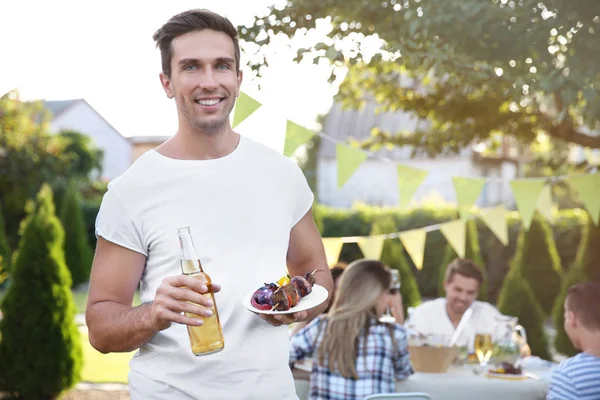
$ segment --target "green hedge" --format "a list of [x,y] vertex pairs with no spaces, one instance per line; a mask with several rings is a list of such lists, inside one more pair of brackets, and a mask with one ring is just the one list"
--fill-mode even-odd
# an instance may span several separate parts
[[544,329],[544,312],[536,299],[532,289],[526,280],[521,274],[520,270],[516,268],[512,268],[504,281],[498,300],[498,309],[502,314],[517,317],[520,324],[524,327],[527,334],[528,343],[533,354],[547,360],[552,360],[548,345],[548,339]]
[[[361,206],[351,209],[337,209],[322,205],[315,205],[315,218],[323,237],[332,237],[366,235],[370,233],[372,224],[379,218],[386,218],[396,226],[396,231],[401,231],[428,226],[456,219],[457,209],[451,206],[437,207],[424,207],[416,209],[386,208]],[[517,240],[521,225],[517,212],[507,212],[507,221],[509,236],[509,245],[505,247],[487,227],[479,217],[475,219],[481,252],[481,256],[485,264],[488,281],[488,300],[495,303],[499,291],[515,252]],[[574,262],[578,245],[581,237],[581,228],[587,219],[585,211],[577,209],[559,211],[556,215],[552,230],[562,265],[569,266]],[[447,241],[438,230],[427,234],[423,270],[415,270],[413,263],[409,261],[423,297],[438,297],[438,284],[440,269],[444,259]],[[360,251],[355,243],[346,243],[342,249],[340,259],[348,262],[360,257]]]
[[82,210],[79,190],[74,182],[71,182],[63,196],[59,216],[64,229],[65,234],[64,249],[65,259],[71,275],[73,288],[89,281],[90,274],[93,255],[91,246],[86,235],[86,227]]
[[522,229],[519,235],[517,252],[513,261],[513,268],[517,268],[530,285],[536,298],[540,304],[545,314],[550,315],[555,302],[560,292],[563,273],[551,228],[544,218],[537,214],[532,221],[528,230]]
[[558,352],[570,356],[577,354],[578,352],[573,346],[564,329],[564,303],[568,288],[580,282],[587,281],[600,281],[600,226],[595,226],[590,219],[585,226],[583,232],[583,238],[578,249],[576,260],[567,275],[563,283],[560,295],[555,303],[553,313],[553,317],[557,333],[554,344]]

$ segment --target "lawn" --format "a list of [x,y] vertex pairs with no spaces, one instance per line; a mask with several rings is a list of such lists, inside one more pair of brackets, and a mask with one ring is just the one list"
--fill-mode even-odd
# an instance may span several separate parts
[[[117,353],[103,354],[95,350],[90,344],[88,338],[87,330],[84,326],[79,328],[84,360],[83,370],[81,376],[81,382],[102,383],[127,383],[128,379],[129,362],[135,352],[125,353]],[[73,291],[73,297],[76,307],[77,313],[81,314],[85,313],[88,291]],[[133,305],[135,306],[140,304],[139,295],[137,291],[134,296]],[[0,303],[6,292],[5,288],[0,291]]]
[[89,343],[87,332],[85,329],[80,329],[84,363],[81,378],[81,382],[103,383],[127,383],[128,379],[129,362],[135,352],[125,353],[117,353],[103,354],[95,350]]
[[[79,290],[73,290],[72,293],[74,301],[76,308],[76,313],[81,314],[85,313],[86,305],[87,304],[88,292]],[[135,306],[140,305],[139,293],[137,290],[134,295],[133,304]],[[6,293],[6,289],[0,289],[0,304],[2,299]]]

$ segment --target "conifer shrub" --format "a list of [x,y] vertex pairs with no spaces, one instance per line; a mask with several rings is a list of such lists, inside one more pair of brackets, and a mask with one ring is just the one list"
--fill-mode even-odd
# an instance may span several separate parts
[[71,278],[64,260],[63,247],[64,233],[61,225],[55,214],[51,188],[44,184],[36,198],[27,205],[27,215],[21,226],[21,236],[12,272],[11,284],[0,306],[4,316],[0,323],[0,380],[3,390],[25,400],[52,399],[78,382],[82,365],[82,352],[79,335],[75,322],[75,307],[71,292]]

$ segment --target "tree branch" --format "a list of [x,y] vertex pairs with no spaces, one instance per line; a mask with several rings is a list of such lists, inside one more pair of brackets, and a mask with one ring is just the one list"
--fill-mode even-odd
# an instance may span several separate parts
[[567,125],[561,124],[556,126],[551,124],[551,128],[547,129],[547,133],[551,136],[555,138],[582,146],[591,148],[596,149],[600,148],[600,136],[594,136],[583,133],[578,131],[571,127]]

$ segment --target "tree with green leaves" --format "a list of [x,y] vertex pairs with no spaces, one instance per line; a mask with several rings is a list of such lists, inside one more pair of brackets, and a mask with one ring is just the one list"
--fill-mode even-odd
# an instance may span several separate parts
[[64,251],[67,266],[70,271],[72,280],[72,286],[75,287],[80,284],[85,283],[89,280],[90,273],[93,256],[93,252],[87,240],[86,229],[80,198],[79,190],[75,182],[71,181],[64,196],[63,203],[60,212],[60,219],[65,232]]
[[10,270],[10,263],[11,253],[8,244],[5,232],[3,215],[2,208],[2,204],[0,201],[0,286],[8,278],[8,274]]
[[590,219],[583,229],[582,239],[579,246],[577,256],[575,261],[568,272],[566,278],[563,283],[560,295],[555,303],[553,313],[553,319],[557,333],[554,344],[558,352],[570,356],[577,354],[579,352],[573,346],[564,329],[564,304],[567,292],[570,287],[578,283],[588,281],[600,281],[600,226],[596,226]]
[[[470,220],[467,222],[466,237],[466,241],[465,258],[471,260],[479,267],[483,274],[484,280],[479,290],[478,300],[483,301],[487,301],[488,297],[488,280],[484,261],[481,255],[476,222],[475,220]],[[458,256],[450,244],[448,244],[446,248],[443,262],[440,267],[438,291],[440,296],[445,296],[444,282],[447,266]]]
[[532,221],[528,231],[522,229],[517,240],[517,248],[512,267],[518,270],[524,279],[529,283],[545,314],[550,315],[555,302],[560,292],[563,273],[558,252],[550,225],[537,213]]
[[28,199],[33,198],[43,183],[48,183],[53,187],[74,177],[84,183],[90,183],[90,174],[101,162],[102,153],[93,146],[90,138],[76,132],[68,131],[63,133],[51,134],[49,130],[50,115],[41,101],[27,102],[21,100],[17,91],[11,91],[0,98],[0,193],[2,193],[3,208],[8,241],[11,248],[15,248],[18,240],[18,227],[25,214],[24,207]]
[[71,292],[71,278],[64,261],[63,246],[64,234],[61,224],[55,214],[51,188],[47,185],[43,185],[35,200],[28,202],[27,209],[28,214],[22,225],[21,236],[12,275],[12,282],[1,305],[4,316],[0,323],[0,381],[4,387],[0,389],[26,400],[56,398],[60,393],[74,385],[79,379],[82,363],[82,353],[79,334],[75,322],[75,307]]
[[[411,146],[415,152],[428,154],[455,153],[477,141],[490,143],[492,149],[501,145],[503,134],[530,145],[541,133],[557,140],[592,148],[600,148],[600,136],[593,132],[600,127],[600,52],[600,3],[595,0],[521,0],[517,1],[497,0],[392,0],[374,1],[352,0],[289,0],[282,8],[272,7],[269,13],[256,17],[252,24],[238,27],[246,52],[253,52],[251,66],[260,74],[260,68],[268,61],[258,46],[267,46],[277,35],[300,36],[311,41],[309,46],[299,49],[297,60],[327,58],[332,66],[332,82],[340,70],[348,72],[339,90],[338,101],[357,109],[367,101],[376,101],[383,112],[401,110],[430,121],[411,132],[390,132],[375,128],[374,135],[364,146],[377,146],[386,143]],[[372,44],[377,42],[381,44],[377,49]]]
[[[399,239],[385,239],[381,256],[381,262],[391,268],[399,271],[401,285],[400,290],[402,297],[405,315],[407,315],[407,311],[408,307],[415,307],[421,304],[421,296],[417,282],[404,253],[404,249]],[[379,218],[372,226],[371,235],[385,234],[398,231],[392,221],[388,219]]]
[[547,360],[552,360],[550,352],[548,348],[548,339],[544,327],[544,313],[531,287],[527,281],[521,274],[520,270],[513,266],[504,281],[499,295],[498,304],[498,309],[502,314],[517,317],[520,323],[526,330],[529,345],[533,354]]

